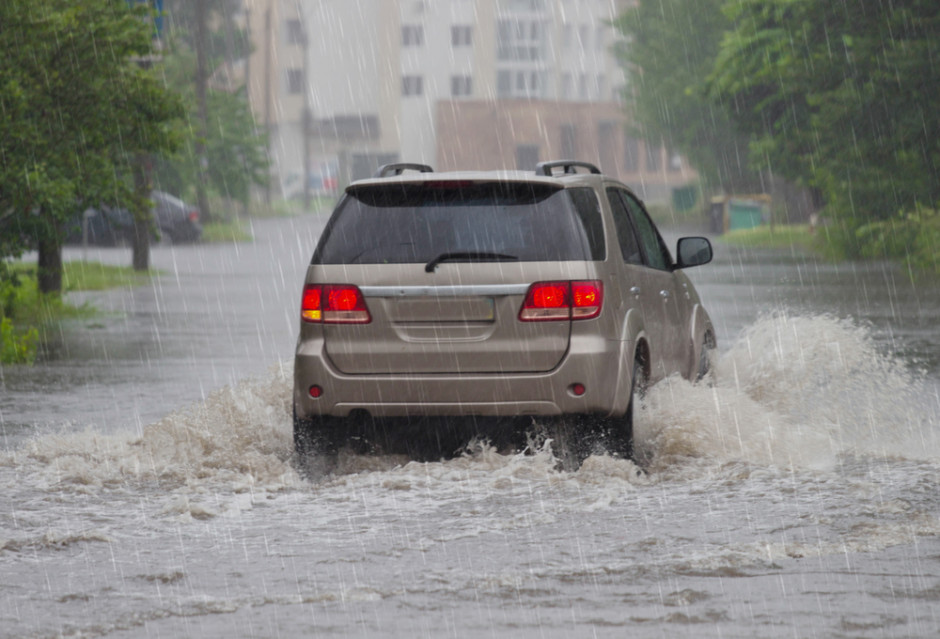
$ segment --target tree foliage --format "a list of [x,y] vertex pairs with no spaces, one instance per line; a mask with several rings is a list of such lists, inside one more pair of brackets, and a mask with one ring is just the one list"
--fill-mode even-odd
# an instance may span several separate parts
[[851,228],[916,210],[921,205],[936,209],[940,193],[940,121],[936,114],[936,102],[940,94],[940,9],[935,0],[845,0],[831,3],[814,0],[732,0],[726,3],[726,14],[734,25],[724,38],[710,81],[711,96],[730,107],[730,116],[752,137],[751,159],[756,164],[821,188],[826,198],[829,214],[838,215]]
[[26,248],[40,248],[39,279],[42,291],[57,290],[61,287],[61,243],[73,214],[85,206],[107,203],[126,206],[140,216],[150,210],[134,190],[132,170],[138,154],[172,150],[177,144],[172,122],[182,114],[180,100],[136,60],[151,54],[151,28],[147,7],[130,6],[123,0],[4,0],[0,5],[0,221],[3,257],[20,254]]
[[[209,186],[220,195],[242,202],[247,202],[251,186],[266,184],[269,168],[266,137],[258,128],[245,97],[244,88],[232,93],[211,88],[208,92],[208,124],[205,142]],[[183,145],[179,153],[159,160],[154,180],[165,190],[180,194],[187,193],[194,189],[199,175],[199,160],[195,148],[197,126],[187,126]],[[192,79],[195,74],[195,56],[184,40],[173,43],[172,50],[166,57],[165,70],[167,82],[183,96],[187,107],[187,122],[194,123],[197,117],[198,106]]]
[[628,9],[614,25],[627,39],[627,44],[618,53],[630,79],[630,87],[626,98],[631,117],[641,137],[656,144],[663,140],[669,147],[680,151],[713,187],[721,187],[730,192],[748,192],[760,189],[760,177],[748,163],[748,143],[722,104],[713,102],[705,97],[704,80],[711,71],[725,30],[733,24],[720,10],[724,0],[640,0],[634,8]]

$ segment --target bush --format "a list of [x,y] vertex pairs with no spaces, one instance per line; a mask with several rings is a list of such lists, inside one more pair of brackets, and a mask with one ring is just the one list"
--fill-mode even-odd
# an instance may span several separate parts
[[[913,270],[928,272],[940,275],[940,261],[937,256],[940,249],[940,215],[938,211],[919,206],[912,212],[904,212],[892,219],[865,224],[855,229],[854,240],[859,257],[881,259],[898,259],[903,261]],[[844,242],[849,238],[842,238]]]
[[[97,312],[86,304],[75,306],[66,303],[59,294],[43,294],[38,291],[34,266],[21,263],[0,263],[0,351],[0,364],[34,363],[44,332],[61,320],[88,317]],[[150,280],[155,271],[138,272],[128,267],[119,267],[90,262],[69,262],[64,264],[63,277],[63,288],[68,291],[102,290],[110,288],[137,286]]]
[[32,364],[35,360],[37,349],[39,334],[35,327],[31,327],[25,330],[19,330],[14,327],[11,318],[3,317],[0,321],[0,364]]
[[22,303],[22,281],[15,270],[9,269],[5,263],[0,279],[0,364],[32,364],[35,360],[39,336],[38,330],[34,327],[22,328],[14,325],[13,317],[16,310]]

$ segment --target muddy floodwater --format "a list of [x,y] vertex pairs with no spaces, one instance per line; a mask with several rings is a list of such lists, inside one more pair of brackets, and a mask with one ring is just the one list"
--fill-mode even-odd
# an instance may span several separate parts
[[[826,264],[795,253],[734,250],[718,244],[715,263],[689,272],[715,322],[720,347],[711,380],[697,385],[671,378],[651,388],[636,418],[638,465],[597,452],[576,469],[553,455],[546,425],[533,422],[530,450],[513,454],[475,441],[464,454],[443,461],[417,462],[401,456],[341,454],[335,465],[298,470],[291,456],[290,373],[303,273],[324,220],[308,217],[254,223],[255,243],[235,246],[158,246],[151,257],[161,276],[137,289],[72,295],[102,312],[64,326],[36,366],[0,368],[0,637],[940,637],[940,286],[912,281],[905,269],[885,264]],[[125,249],[88,249],[88,259],[124,264],[131,260]],[[81,259],[82,249],[68,249],[66,259]]]

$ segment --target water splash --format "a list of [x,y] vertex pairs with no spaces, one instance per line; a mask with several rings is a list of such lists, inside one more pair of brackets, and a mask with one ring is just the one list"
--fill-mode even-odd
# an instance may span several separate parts
[[849,321],[826,316],[795,316],[778,312],[756,321],[716,360],[709,383],[695,385],[674,376],[650,389],[644,409],[638,414],[637,435],[641,454],[661,468],[679,457],[707,458],[717,461],[742,461],[795,468],[829,468],[845,455],[881,456],[933,460],[940,458],[940,443],[936,391],[923,376],[910,370],[902,361],[879,352],[868,330]]
[[75,491],[140,482],[156,482],[170,488],[221,482],[238,492],[263,484],[268,489],[297,485],[301,480],[290,463],[293,448],[290,424],[291,369],[280,365],[273,368],[267,378],[247,381],[214,392],[203,402],[173,413],[144,428],[141,435],[105,435],[90,427],[83,431],[39,435],[17,450],[0,455],[0,466],[17,467],[31,472],[37,485],[48,487],[68,487]]
[[[831,468],[847,455],[940,460],[940,432],[936,392],[924,377],[910,371],[901,361],[878,352],[868,330],[848,321],[825,316],[796,316],[780,313],[757,320],[716,360],[708,383],[694,384],[674,376],[650,389],[638,415],[635,430],[640,465],[655,476],[667,477],[693,465],[739,462],[798,470]],[[276,490],[307,485],[293,464],[290,409],[292,378],[289,363],[275,366],[266,378],[251,380],[212,393],[204,402],[174,413],[144,428],[140,436],[110,436],[88,428],[84,432],[40,435],[16,451],[0,454],[0,464],[31,473],[34,484],[48,489],[81,492],[139,482],[155,482],[170,489],[220,484],[237,493],[259,488]],[[566,470],[544,442],[525,453],[503,455],[481,443],[472,448],[468,454],[439,464],[414,464],[400,456],[342,456],[318,482],[361,473],[393,474],[396,469],[411,466],[424,478],[485,473],[498,483],[526,477],[556,478],[591,484],[616,480],[624,484],[641,484],[648,478],[634,463],[602,455],[591,456],[578,470]],[[393,487],[410,485],[407,477]]]

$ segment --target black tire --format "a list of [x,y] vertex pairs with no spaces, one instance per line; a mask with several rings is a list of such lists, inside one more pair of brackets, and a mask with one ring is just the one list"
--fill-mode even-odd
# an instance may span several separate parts
[[635,358],[633,373],[631,382],[630,399],[627,409],[623,416],[606,419],[604,436],[607,441],[608,452],[615,454],[626,459],[635,460],[634,451],[634,415],[637,398],[642,396],[646,388],[646,380],[645,365],[642,357],[638,353]]
[[711,369],[711,364],[715,349],[715,342],[714,337],[709,333],[704,336],[702,347],[699,356],[698,364],[695,381],[701,381],[707,376]]
[[333,433],[330,427],[330,419],[322,417],[298,418],[295,407],[293,417],[293,438],[295,451],[301,458],[311,455],[318,455],[331,454],[336,452],[335,446],[333,442]]

